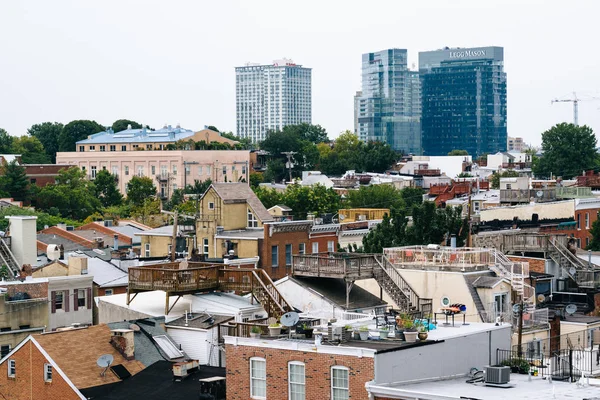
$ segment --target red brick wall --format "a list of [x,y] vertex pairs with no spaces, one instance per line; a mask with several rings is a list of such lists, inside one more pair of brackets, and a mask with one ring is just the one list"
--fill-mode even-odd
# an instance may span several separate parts
[[132,244],[132,238],[128,236],[122,234],[107,227],[102,224],[94,222],[92,222],[79,227],[75,230],[95,230],[104,234],[112,237],[116,234],[118,235],[118,239],[120,243],[124,243],[130,245]]
[[30,181],[35,179],[35,185],[41,187],[45,186],[48,184],[55,184],[55,179],[61,169],[66,169],[70,167],[70,165],[49,164],[47,165],[25,165],[25,170],[27,177]]
[[332,366],[343,366],[349,368],[349,397],[353,400],[368,399],[365,383],[374,379],[374,359],[366,357],[360,358],[352,356],[335,355],[327,354],[243,346],[226,345],[227,385],[227,400],[250,399],[250,357],[260,357],[266,359],[267,380],[267,399],[275,400],[279,399],[283,400],[288,399],[288,362],[293,361],[299,361],[305,363],[305,380],[306,400],[321,400],[331,398],[331,380],[330,371]]
[[329,241],[334,241],[334,247],[333,251],[337,251],[338,239],[336,232],[326,232],[328,233],[313,234],[310,240],[310,245],[307,249],[307,254],[312,254],[312,243],[316,242],[319,243],[319,253],[327,252],[328,250],[327,245]]
[[48,297],[48,282],[32,283],[25,283],[28,281],[24,281],[24,282],[20,284],[16,284],[4,285],[0,284],[0,287],[3,287],[7,289],[7,295],[10,297],[14,296],[15,293],[21,292],[29,294],[32,299],[42,299]]
[[545,261],[544,259],[528,257],[512,256],[507,256],[511,261],[518,262],[529,262],[529,268],[530,272],[545,273]]
[[[265,228],[265,233],[261,249],[261,266],[269,275],[273,280],[282,278],[291,273],[291,266],[286,266],[286,255],[285,250],[286,244],[292,244],[292,256],[299,253],[299,244],[304,242],[306,251],[309,255],[310,251],[309,236],[308,231],[288,232],[281,232],[270,235],[268,225]],[[272,252],[272,246],[278,246],[278,267],[273,267]]]
[[[579,210],[575,212],[575,220],[576,222],[579,215],[580,221],[580,229],[577,229],[574,233],[575,238],[579,239],[580,248],[584,249],[587,247],[586,240],[587,239],[591,242],[591,232],[590,232],[593,222],[597,220],[598,216],[598,209],[589,209],[585,210]],[[589,216],[589,223],[586,229],[585,217],[587,213]]]
[[44,365],[47,361],[37,347],[30,341],[24,345],[13,355],[9,358],[16,360],[16,371],[15,378],[8,378],[8,361],[4,361],[0,366],[0,398],[15,400],[58,399],[65,400],[80,399],[73,390],[57,371],[53,369],[52,382],[44,382]]
[[106,290],[108,289],[112,289],[113,291],[113,295],[116,294],[120,294],[127,293],[127,286],[123,286],[121,287],[103,288],[99,288],[98,287],[96,296],[105,296],[106,294]]

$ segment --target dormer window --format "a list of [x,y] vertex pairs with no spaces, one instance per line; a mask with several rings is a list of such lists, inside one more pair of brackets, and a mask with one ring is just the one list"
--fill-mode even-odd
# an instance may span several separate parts
[[254,215],[251,209],[249,207],[247,210],[248,218],[247,223],[247,227],[252,228],[257,228],[258,226],[258,220]]

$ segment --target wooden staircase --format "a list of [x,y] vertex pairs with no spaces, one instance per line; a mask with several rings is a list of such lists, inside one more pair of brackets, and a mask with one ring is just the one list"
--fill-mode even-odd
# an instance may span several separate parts
[[420,298],[410,285],[401,275],[385,255],[374,255],[379,267],[372,272],[380,287],[388,294],[400,309],[400,311],[408,314],[421,316],[432,312],[432,300],[428,299]]
[[529,274],[525,263],[511,261],[501,252],[496,250],[492,250],[495,260],[495,264],[489,268],[499,276],[505,278],[509,281],[514,291],[516,291],[520,298],[525,304],[527,309],[535,309],[535,291],[533,287],[525,283],[525,279]]
[[251,272],[251,279],[250,292],[255,299],[261,304],[269,316],[279,320],[282,315],[295,309],[288,303],[277,289],[268,274],[263,269],[253,269]]
[[[577,274],[581,271],[589,271],[590,269],[587,263],[575,255],[564,245],[554,238],[549,241],[549,257],[558,264],[567,276],[571,278],[579,286],[586,286],[587,281],[581,278],[583,274]],[[574,268],[575,274],[572,273],[572,268]]]
[[13,278],[19,276],[21,268],[19,264],[13,254],[10,248],[4,239],[0,238],[0,258],[2,265],[6,265]]

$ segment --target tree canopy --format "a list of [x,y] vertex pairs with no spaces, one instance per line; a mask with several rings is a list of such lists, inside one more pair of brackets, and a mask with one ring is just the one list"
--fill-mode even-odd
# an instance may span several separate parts
[[468,155],[468,151],[466,150],[454,149],[448,153],[448,156],[466,156]]
[[56,178],[56,183],[53,185],[47,185],[40,189],[36,197],[36,207],[53,215],[58,215],[76,220],[82,220],[91,214],[99,210],[102,205],[96,194],[96,189],[94,183],[87,179],[85,172],[76,167],[61,170]]
[[10,154],[12,150],[12,146],[13,138],[5,129],[1,128],[0,129],[0,154]]
[[363,250],[368,253],[381,253],[383,248],[390,247],[424,244],[446,244],[451,235],[457,235],[457,246],[463,246],[468,233],[468,220],[462,218],[462,207],[447,207],[443,209],[437,208],[433,202],[425,202],[412,208],[413,224],[408,223],[407,213],[402,209],[392,209],[390,217],[386,214],[381,222],[363,238]]
[[591,231],[590,229],[591,239],[586,249],[586,250],[599,251],[600,251],[600,218],[597,218],[592,224]]
[[104,127],[95,121],[89,120],[73,120],[63,127],[58,139],[58,143],[59,151],[70,152],[75,151],[75,145],[77,141],[83,140],[93,134],[105,131]]
[[543,155],[538,162],[534,164],[534,172],[537,177],[549,177],[550,175],[559,176],[565,179],[570,179],[581,174],[585,170],[595,168],[598,164],[599,158],[596,150],[597,142],[594,132],[589,126],[579,126],[569,123],[559,123],[542,134],[542,149]]
[[254,190],[266,209],[278,204],[284,204],[291,208],[295,219],[306,219],[308,213],[314,213],[318,215],[325,213],[337,213],[340,207],[341,200],[338,194],[331,188],[328,189],[321,185],[309,186],[304,186],[297,184],[287,185],[285,192],[277,192],[276,190],[259,187]]
[[30,198],[31,192],[28,179],[25,172],[25,168],[21,166],[14,160],[0,167],[0,192],[18,201],[28,201]]
[[56,163],[56,154],[59,148],[58,146],[60,133],[61,133],[64,126],[62,123],[54,122],[44,122],[39,124],[35,124],[30,127],[27,132],[31,136],[37,138],[42,144],[46,154],[50,157],[50,163]]
[[101,170],[96,175],[94,182],[97,196],[102,204],[103,207],[117,206],[123,203],[123,197],[117,186],[117,177],[113,175],[107,170]]
[[143,205],[145,200],[149,198],[153,198],[156,194],[157,190],[151,178],[147,177],[141,177],[135,176],[128,182],[127,195],[127,200],[133,205],[138,207]]
[[111,127],[114,133],[119,132],[127,129],[130,124],[132,129],[141,129],[142,125],[139,123],[135,121],[126,119],[119,119],[114,122]]
[[51,156],[47,154],[41,141],[37,137],[24,135],[20,137],[14,137],[12,145],[12,154],[20,154],[22,163],[27,164],[47,164],[51,163]]
[[512,170],[507,170],[500,172],[496,172],[492,174],[489,180],[491,185],[492,190],[493,189],[499,189],[500,185],[500,179],[503,178],[518,177],[519,175],[520,174],[516,171]]

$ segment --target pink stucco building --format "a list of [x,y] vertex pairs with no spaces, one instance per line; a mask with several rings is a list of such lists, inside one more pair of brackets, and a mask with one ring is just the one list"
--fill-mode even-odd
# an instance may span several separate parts
[[105,169],[118,177],[118,186],[122,194],[126,193],[127,185],[133,176],[146,176],[152,178],[162,198],[169,198],[174,189],[182,188],[187,184],[193,184],[195,180],[203,181],[210,178],[213,182],[249,182],[249,150],[139,150],[135,151],[96,152],[92,151],[83,152],[57,152],[57,163],[77,166],[87,172],[90,179],[94,178],[98,171]]

